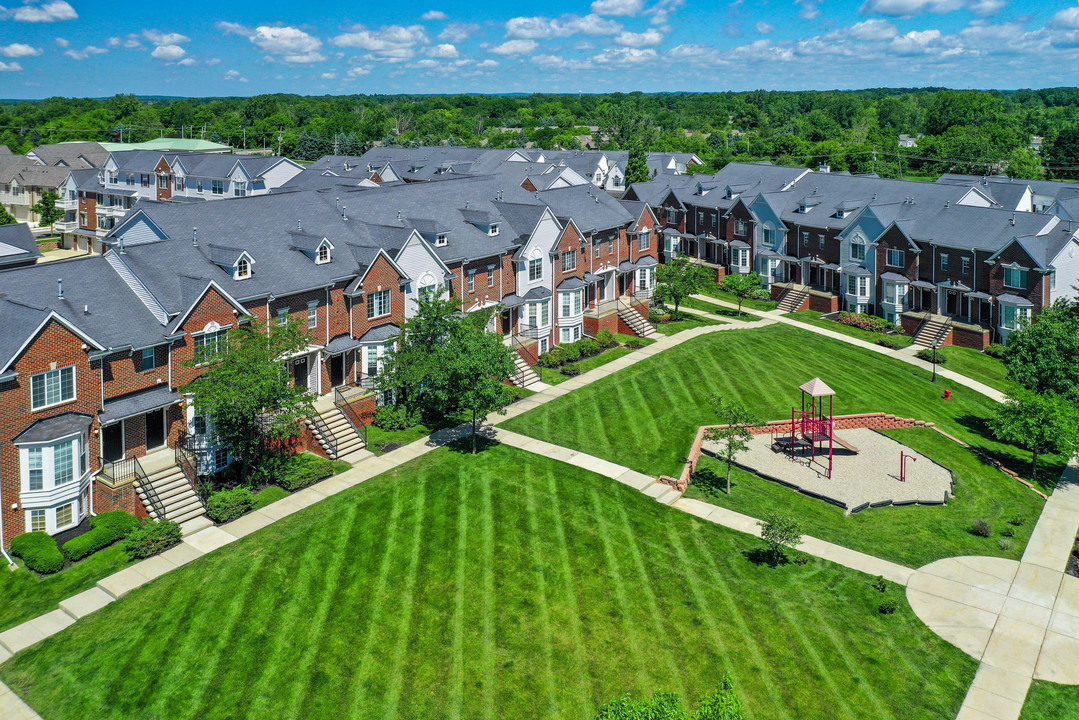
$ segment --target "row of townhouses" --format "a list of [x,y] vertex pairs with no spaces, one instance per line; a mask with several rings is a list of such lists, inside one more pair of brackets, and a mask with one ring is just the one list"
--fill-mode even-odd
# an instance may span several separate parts
[[683,255],[716,268],[717,274],[757,272],[783,310],[813,309],[826,314],[842,310],[875,314],[902,325],[923,344],[960,344],[981,349],[991,342],[1007,343],[1008,334],[1026,324],[1042,308],[1061,298],[1075,297],[1079,275],[1079,226],[1068,213],[1079,196],[1079,185],[949,175],[932,184],[774,166],[765,163],[733,164],[712,176],[667,177],[632,186],[624,197],[648,203],[663,224],[664,256]]
[[[548,348],[608,329],[627,333],[642,324],[654,283],[659,253],[658,222],[646,203],[618,200],[585,180],[540,189],[532,179],[565,174],[564,165],[505,161],[484,175],[462,175],[441,182],[388,182],[360,188],[347,183],[314,189],[285,189],[269,194],[231,194],[217,203],[177,202],[175,198],[144,197],[100,239],[104,254],[0,271],[0,523],[5,548],[16,534],[37,529],[56,534],[76,527],[90,513],[116,508],[184,521],[203,511],[190,486],[196,474],[219,470],[231,461],[229,450],[214,443],[212,418],[199,417],[184,390],[202,372],[197,361],[220,348],[228,333],[242,324],[296,319],[309,330],[309,347],[286,360],[290,379],[326,401],[304,439],[309,448],[335,457],[356,446],[355,416],[369,417],[376,401],[372,389],[388,348],[424,292],[455,298],[463,312],[499,306],[491,325],[521,357],[514,383],[529,383],[532,363]],[[126,188],[129,169],[120,162],[103,186]],[[347,423],[334,399],[350,407]]]

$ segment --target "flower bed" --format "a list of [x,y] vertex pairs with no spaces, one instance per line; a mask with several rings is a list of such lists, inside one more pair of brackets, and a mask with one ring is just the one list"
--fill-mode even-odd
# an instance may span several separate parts
[[840,311],[836,317],[836,321],[842,324],[861,329],[869,332],[885,334],[894,332],[899,334],[903,333],[903,328],[882,318],[862,313],[855,313],[844,311]]

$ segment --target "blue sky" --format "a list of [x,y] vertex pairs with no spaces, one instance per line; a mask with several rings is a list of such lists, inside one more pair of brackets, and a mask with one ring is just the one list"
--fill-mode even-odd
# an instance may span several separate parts
[[0,8],[0,97],[105,96],[121,92],[170,95],[249,95],[261,93],[510,92],[709,91],[757,89],[815,89],[937,85],[953,87],[1004,88],[1074,85],[1079,75],[1079,3],[1007,0],[551,0],[526,6],[481,0],[400,0],[388,3],[295,2],[163,3],[138,6],[83,0],[21,0]]

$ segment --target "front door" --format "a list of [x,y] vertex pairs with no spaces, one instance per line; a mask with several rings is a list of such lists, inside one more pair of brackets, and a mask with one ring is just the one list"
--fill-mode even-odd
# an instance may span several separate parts
[[102,457],[105,462],[114,462],[123,458],[124,452],[123,429],[123,421],[102,427]]
[[344,354],[330,356],[329,361],[329,368],[331,384],[334,388],[344,384]]
[[297,387],[308,388],[308,377],[309,373],[308,358],[309,357],[305,356],[300,358],[294,359],[293,364],[293,372],[294,382]]
[[165,409],[163,408],[146,413],[145,417],[146,429],[146,445],[148,450],[160,447],[165,444]]
[[512,310],[506,310],[501,315],[501,330],[503,335],[505,336],[510,334],[512,330],[512,318],[511,320]]

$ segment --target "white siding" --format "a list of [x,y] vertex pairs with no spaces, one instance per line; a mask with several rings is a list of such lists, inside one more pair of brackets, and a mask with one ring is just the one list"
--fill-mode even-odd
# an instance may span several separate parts
[[265,180],[265,188],[272,189],[279,187],[302,171],[302,168],[298,167],[291,162],[287,161],[282,161],[262,175]]
[[417,311],[420,286],[428,284],[427,280],[432,280],[432,284],[440,285],[444,289],[440,296],[444,298],[449,294],[445,290],[445,275],[446,271],[444,267],[418,234],[413,234],[401,249],[395,260],[402,270],[411,280],[405,299],[406,317],[413,317]]
[[[530,290],[537,287],[551,287],[553,278],[553,268],[549,253],[557,242],[561,229],[556,219],[549,212],[545,212],[521,252],[522,261],[517,266],[517,294],[523,296]],[[543,275],[538,281],[529,281],[528,260],[539,257],[542,261]]]
[[1055,289],[1051,289],[1050,300],[1054,301],[1061,298],[1076,298],[1079,294],[1074,286],[1079,285],[1079,242],[1074,236],[1071,240],[1052,261],[1051,265],[1056,271]]

